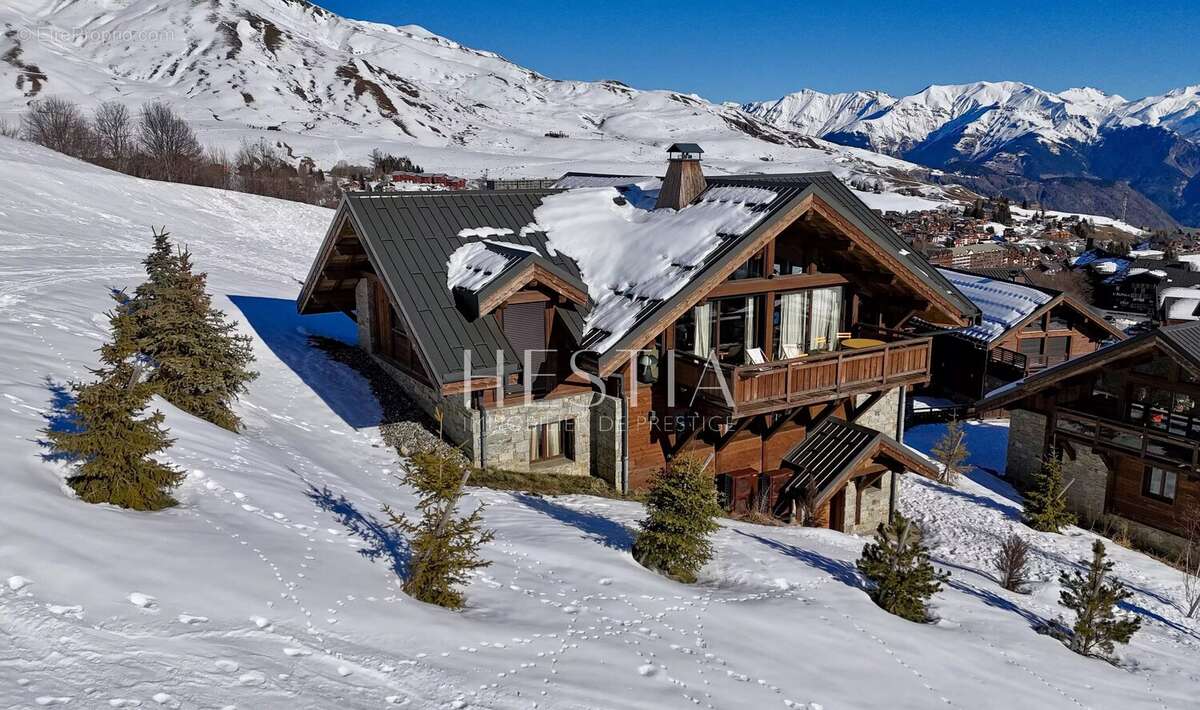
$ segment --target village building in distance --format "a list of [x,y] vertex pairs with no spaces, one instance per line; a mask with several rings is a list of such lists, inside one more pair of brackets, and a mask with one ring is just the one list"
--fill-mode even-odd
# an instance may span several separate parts
[[728,508],[790,517],[798,495],[820,508],[829,527],[848,532],[868,532],[891,513],[903,471],[933,476],[932,466],[900,444],[907,392],[931,377],[932,340],[916,332],[917,323],[952,328],[976,325],[981,311],[836,178],[827,173],[706,177],[700,167],[700,146],[671,145],[665,177],[570,175],[571,188],[345,195],[298,299],[300,313],[347,312],[358,321],[360,342],[425,410],[439,414],[446,432],[480,467],[599,476],[621,491],[644,490],[655,473],[680,456],[698,456],[717,475]]
[[938,269],[954,286],[981,309],[981,323],[963,328],[936,331],[934,338],[934,373],[928,389],[933,393],[960,403],[973,403],[992,390],[1046,368],[1095,351],[1107,343],[1123,340],[1126,334],[1072,294],[978,273],[948,269]]
[[1158,328],[1037,374],[993,392],[978,404],[979,410],[1008,409],[1011,417],[1006,474],[1019,484],[1028,481],[1048,456],[1061,459],[1069,505],[1086,524],[1097,523],[1100,527],[1125,526],[1139,541],[1165,551],[1178,550],[1183,543],[1188,521],[1200,508],[1200,390],[1200,321]]

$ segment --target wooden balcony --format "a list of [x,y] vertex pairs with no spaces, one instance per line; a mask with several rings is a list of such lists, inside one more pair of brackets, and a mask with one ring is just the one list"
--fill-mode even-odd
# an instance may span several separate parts
[[687,353],[676,352],[675,380],[680,392],[680,403],[687,405],[695,396],[695,403],[735,417],[747,416],[792,408],[801,405],[928,381],[931,358],[931,338],[919,338],[898,341],[861,349],[846,349],[757,365],[720,365],[718,370],[712,363]]
[[1183,436],[1177,436],[1153,427],[1132,424],[1079,411],[1059,408],[1054,413],[1055,434],[1075,440],[1080,440],[1093,447],[1118,452],[1152,462],[1158,461],[1172,466],[1196,470],[1200,465],[1200,442]]

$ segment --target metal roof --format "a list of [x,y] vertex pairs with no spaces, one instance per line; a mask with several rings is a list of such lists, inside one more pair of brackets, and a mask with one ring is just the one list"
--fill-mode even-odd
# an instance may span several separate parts
[[[552,190],[515,190],[507,191],[467,191],[440,193],[352,193],[346,195],[342,207],[348,210],[360,238],[379,274],[405,315],[437,381],[443,384],[462,379],[464,350],[472,350],[472,371],[494,373],[497,362],[496,351],[504,352],[505,374],[520,370],[521,356],[513,350],[494,318],[468,318],[456,304],[452,291],[447,286],[447,263],[451,254],[460,246],[478,238],[457,236],[463,230],[484,226],[513,231],[502,240],[536,249],[540,255],[577,281],[580,275],[574,261],[561,255],[551,255],[546,247],[546,234],[521,230],[534,221],[533,211]],[[559,307],[559,314],[572,332],[582,332],[583,315],[573,307]]]
[[1191,322],[1163,327],[1158,332],[1160,337],[1170,343],[1182,354],[1189,357],[1200,367],[1200,321]]
[[[447,288],[447,260],[459,246],[476,238],[457,236],[464,230],[484,227],[513,230],[501,240],[536,248],[539,254],[574,279],[581,278],[575,261],[561,253],[549,254],[546,234],[526,228],[535,222],[534,210],[555,190],[467,191],[436,193],[348,193],[342,203],[380,276],[395,298],[428,360],[432,377],[445,384],[463,377],[463,350],[473,351],[472,370],[495,372],[497,350],[504,353],[505,373],[520,371],[519,358],[493,319],[471,317],[458,308],[451,290]],[[941,294],[966,318],[978,317],[979,310],[909,246],[883,220],[829,172],[720,176],[708,178],[708,189],[725,186],[759,187],[777,193],[773,202],[753,208],[764,214],[755,226],[739,236],[730,236],[686,276],[688,282],[669,302],[699,298],[702,276],[739,259],[740,247],[777,222],[809,194],[815,193],[926,285]],[[602,367],[640,338],[668,301],[647,301],[632,328],[602,356]],[[558,309],[572,333],[583,334],[585,314],[572,306]],[[583,350],[602,341],[607,334],[596,331],[579,342]]]
[[835,418],[828,418],[785,455],[782,459],[798,471],[785,487],[786,493],[799,494],[811,485],[819,502],[836,492],[840,485],[867,461],[881,455],[895,460],[931,478],[935,472],[932,466],[892,438],[881,432]]
[[672,153],[677,152],[681,153],[702,154],[704,151],[697,143],[673,143],[667,150],[667,152]]

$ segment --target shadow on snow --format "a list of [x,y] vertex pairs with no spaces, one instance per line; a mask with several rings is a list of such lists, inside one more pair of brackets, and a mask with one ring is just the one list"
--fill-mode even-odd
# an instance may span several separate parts
[[336,495],[327,487],[319,489],[309,483],[306,495],[319,507],[334,514],[342,526],[366,545],[357,552],[367,559],[373,561],[382,560],[388,564],[395,574],[402,578],[406,576],[410,553],[408,545],[401,532],[372,515],[364,515],[343,495]]
[[746,532],[736,528],[734,532],[752,539],[783,554],[801,561],[813,567],[829,574],[835,579],[855,589],[865,590],[866,588],[862,577],[853,563],[834,559],[820,554],[814,551]]
[[295,300],[237,295],[229,295],[230,299],[268,348],[349,425],[355,428],[377,426],[381,420],[381,410],[367,383],[354,371],[333,361],[324,353],[309,344],[309,336],[322,336],[353,344],[357,342],[357,324],[343,313],[334,313],[303,316],[297,314]]
[[[76,432],[82,431],[74,414],[75,398],[68,385],[55,381],[47,376],[43,381],[50,394],[49,409],[42,414],[46,424],[43,432]],[[72,454],[55,449],[52,443],[48,439],[40,437],[35,442],[46,451],[41,455],[42,461],[70,463],[76,459]]]
[[632,532],[624,526],[598,514],[574,509],[554,502],[542,497],[517,492],[513,497],[519,502],[550,517],[585,533],[585,538],[598,542],[608,547],[620,550],[631,550],[634,539]]

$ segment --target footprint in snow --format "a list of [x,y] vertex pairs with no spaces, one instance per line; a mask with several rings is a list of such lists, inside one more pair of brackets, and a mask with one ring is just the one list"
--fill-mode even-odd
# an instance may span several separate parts
[[35,703],[40,706],[64,705],[71,702],[72,698],[68,697],[40,696],[35,699]]
[[157,608],[157,601],[156,597],[146,594],[138,592],[131,592],[127,598],[130,603],[141,608],[151,610]]
[[[173,699],[172,696],[164,692],[159,692],[152,696],[153,701],[161,705],[172,703]],[[173,706],[178,706],[176,702]]]
[[239,685],[248,686],[261,685],[266,682],[266,677],[262,672],[256,671],[251,671],[241,675],[238,679]]
[[84,608],[80,605],[59,605],[47,604],[46,607],[50,613],[59,616],[67,616],[78,619],[83,617]]
[[134,699],[115,698],[108,701],[108,705],[114,708],[137,707],[141,705],[141,701]]
[[210,620],[208,617],[185,614],[180,614],[177,618],[180,623],[189,625],[206,623]]
[[248,619],[259,629],[266,629],[271,626],[270,620],[264,617],[260,616],[253,616]]
[[220,659],[214,662],[214,666],[219,670],[226,673],[232,673],[237,671],[240,667],[237,662],[227,659]]

